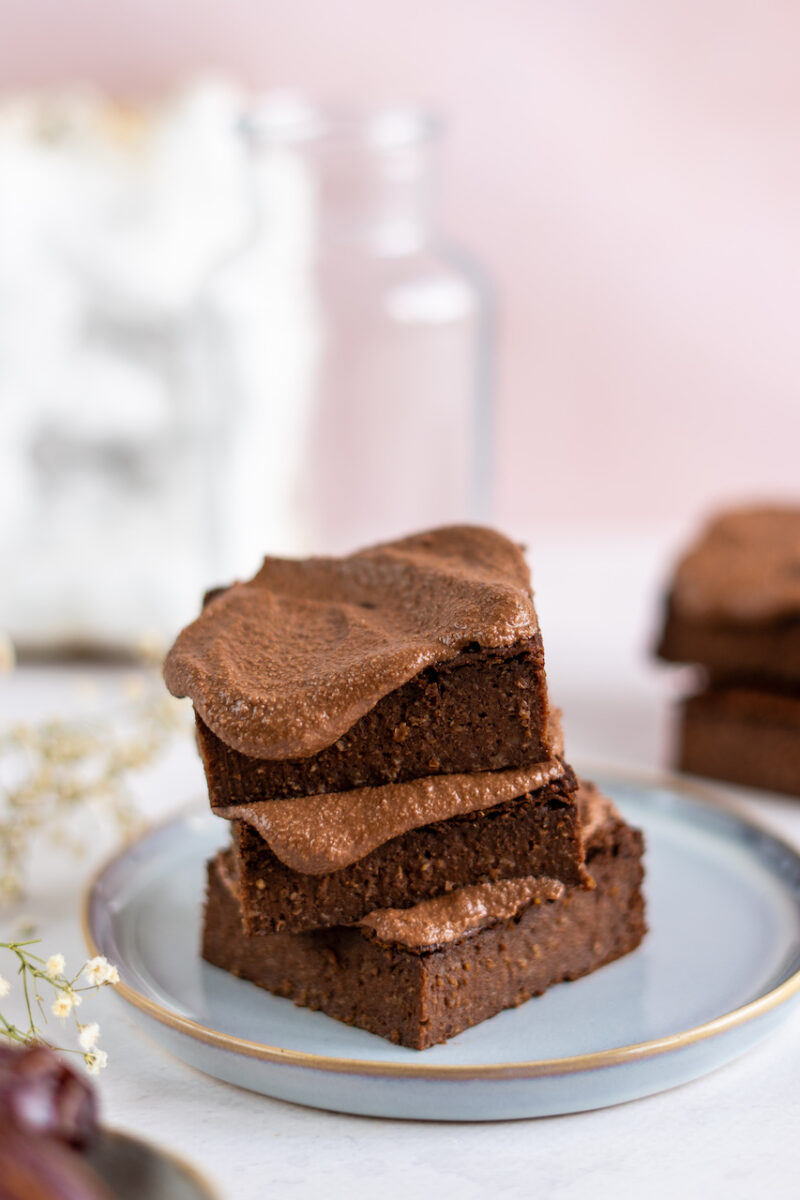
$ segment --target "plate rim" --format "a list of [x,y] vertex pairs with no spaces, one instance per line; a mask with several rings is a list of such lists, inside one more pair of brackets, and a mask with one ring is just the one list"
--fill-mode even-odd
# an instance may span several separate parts
[[[751,1022],[779,1007],[800,991],[800,967],[781,984],[748,1003],[701,1024],[665,1037],[578,1055],[515,1062],[468,1064],[427,1064],[423,1062],[388,1062],[372,1059],[357,1059],[286,1049],[221,1032],[175,1012],[122,980],[114,986],[115,993],[153,1020],[210,1047],[267,1063],[339,1074],[446,1080],[483,1079],[526,1079],[561,1076],[625,1065],[674,1052]],[[800,863],[800,850],[784,837],[752,817],[742,803],[711,787],[671,772],[621,766],[592,764],[579,775],[615,775],[622,781],[680,792],[688,801],[735,818],[756,834],[765,836]],[[84,940],[92,957],[103,954],[92,929],[91,913],[96,891],[106,875],[142,841],[196,813],[194,804],[184,805],[164,819],[146,825],[142,832],[102,861],[84,888],[81,906],[81,923]]]

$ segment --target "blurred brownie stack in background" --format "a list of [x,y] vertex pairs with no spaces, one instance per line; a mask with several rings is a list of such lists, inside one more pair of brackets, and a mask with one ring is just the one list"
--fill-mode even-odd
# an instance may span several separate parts
[[566,978],[575,978],[634,948],[644,932],[640,838],[594,788],[579,784],[563,755],[559,722],[548,701],[542,644],[525,561],[518,546],[489,529],[453,526],[371,548],[343,559],[267,560],[253,580],[211,594],[199,618],[180,634],[164,665],[169,690],[193,700],[212,810],[231,822],[231,844],[210,862],[203,951],[209,961],[276,993],[409,1046],[425,1048]]
[[682,702],[676,752],[677,765],[684,771],[750,786],[800,795],[800,508],[771,506],[734,509],[715,518],[679,562],[671,586],[658,654],[668,661],[698,666],[698,689]]

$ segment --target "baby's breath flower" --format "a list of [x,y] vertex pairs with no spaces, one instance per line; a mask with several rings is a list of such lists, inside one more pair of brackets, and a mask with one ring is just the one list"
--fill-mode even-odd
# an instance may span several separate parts
[[90,984],[98,987],[106,983],[119,983],[119,974],[116,966],[110,964],[105,956],[96,956],[87,962],[84,968],[83,973]]
[[107,1052],[97,1049],[95,1049],[88,1052],[84,1055],[84,1059],[88,1072],[93,1075],[99,1074],[100,1071],[106,1067],[108,1059]]
[[73,1009],[77,998],[75,994],[68,991],[59,991],[51,1006],[51,1010],[55,1016],[62,1018],[67,1017]]
[[94,1022],[86,1025],[79,1025],[79,1042],[80,1046],[83,1050],[88,1052],[94,1049],[98,1040],[100,1032],[98,1023]]
[[[38,1026],[38,1014],[47,1024],[47,1019],[42,992],[51,987],[53,998],[49,1011],[57,1018],[73,1017],[80,1050],[88,1070],[95,1074],[106,1066],[107,1054],[97,1048],[100,1030],[96,1022],[80,1023],[75,1010],[84,1002],[82,994],[87,988],[78,986],[78,980],[82,975],[96,988],[119,981],[118,971],[103,955],[86,962],[72,980],[64,975],[64,955],[55,954],[47,958],[38,955],[30,948],[39,944],[38,938],[21,941],[0,942],[0,952],[8,952],[16,962],[26,1003],[28,1020],[27,1026],[14,1024],[0,1012],[0,1039],[23,1045],[52,1042]],[[9,993],[10,983],[0,975],[0,999]],[[75,1048],[65,1048],[70,1053],[75,1053]]]
[[64,973],[65,967],[65,959],[63,955],[59,953],[49,957],[45,965],[45,972],[50,979],[54,979]]
[[[88,821],[78,822],[73,819],[78,812],[96,813],[113,821],[120,835],[130,836],[136,825],[136,808],[129,790],[131,776],[154,761],[178,731],[186,727],[184,707],[164,693],[156,673],[143,669],[137,675],[138,682],[128,684],[120,711],[81,717],[78,721],[49,720],[36,724],[0,725],[0,905],[19,898],[25,879],[25,867],[35,840],[43,834],[50,838],[90,826]],[[0,629],[0,673],[13,659],[13,650]],[[155,645],[144,649],[155,655]]]

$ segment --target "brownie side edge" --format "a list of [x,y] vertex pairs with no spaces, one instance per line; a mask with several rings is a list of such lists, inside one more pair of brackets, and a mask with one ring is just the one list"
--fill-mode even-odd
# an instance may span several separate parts
[[690,697],[680,706],[676,757],[679,769],[688,773],[800,797],[800,695],[794,696],[734,688],[714,688]]
[[385,697],[333,745],[306,759],[276,760],[252,758],[229,747],[197,716],[197,741],[206,774],[212,807],[384,785],[439,773],[465,773],[514,767],[551,757],[548,729],[549,713],[541,636],[510,648],[467,650],[450,662],[431,667]]
[[596,885],[592,891],[570,888],[560,901],[530,907],[521,916],[424,958],[423,1017],[419,1048],[437,1044],[509,1007],[516,1007],[558,983],[574,981],[631,952],[639,945],[646,931],[644,900],[641,890],[643,835],[620,822],[606,845],[592,854],[589,865]]
[[727,623],[693,620],[684,616],[668,601],[663,629],[656,650],[657,657],[670,662],[700,665],[713,672],[728,676],[752,676],[800,682],[800,620],[785,619],[768,623]]
[[563,776],[535,792],[492,807],[407,831],[345,868],[325,875],[308,875],[291,870],[274,855],[266,841],[245,822],[233,822],[244,924],[249,933],[271,933],[281,929],[297,932],[318,927],[354,923],[376,908],[407,907],[454,888],[523,875],[545,875],[576,886],[587,884],[579,808],[575,801],[576,778],[569,767]]
[[302,934],[277,933],[268,937],[249,937],[243,932],[238,902],[222,879],[217,859],[208,863],[208,885],[202,941],[203,959],[278,996],[293,1000],[296,1005],[322,1011],[341,1022],[365,1028],[395,1043],[412,1044],[421,1023],[423,968],[418,957],[370,944],[357,929],[338,928]]

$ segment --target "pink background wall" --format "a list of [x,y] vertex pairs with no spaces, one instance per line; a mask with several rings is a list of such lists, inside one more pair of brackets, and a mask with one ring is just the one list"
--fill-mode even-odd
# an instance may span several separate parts
[[5,87],[93,79],[117,94],[152,93],[207,67],[235,74],[255,87],[297,86],[327,98],[431,102],[450,118],[443,203],[446,228],[479,254],[494,276],[501,300],[497,517],[518,527],[536,522],[685,520],[720,497],[800,493],[800,146],[800,7],[788,1],[699,0],[689,5],[608,0],[601,4],[534,0],[407,0],[400,4],[377,0],[226,0],[4,0],[0,84]]

